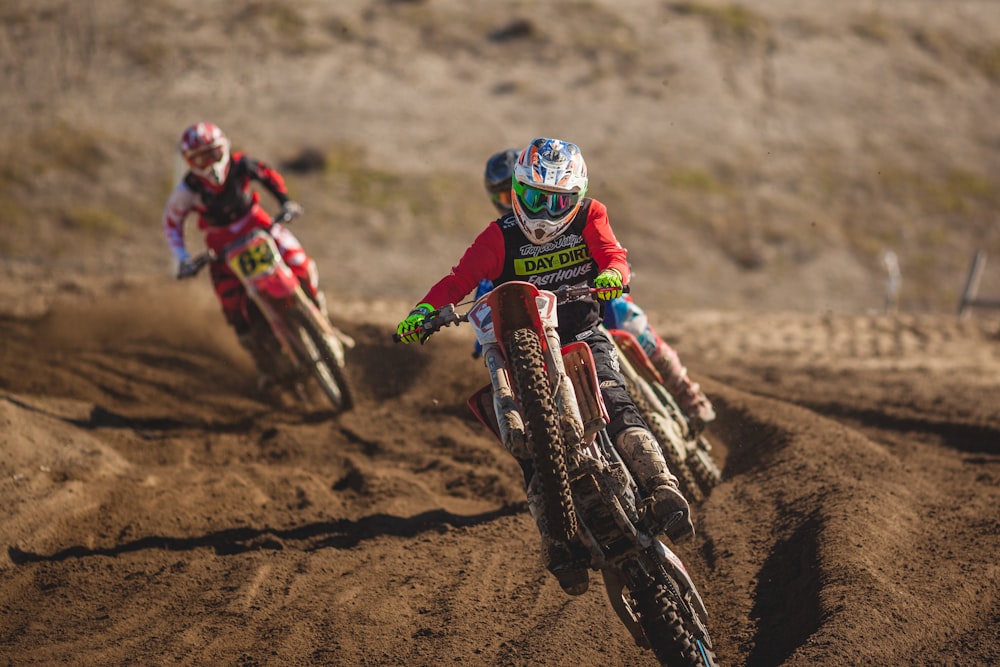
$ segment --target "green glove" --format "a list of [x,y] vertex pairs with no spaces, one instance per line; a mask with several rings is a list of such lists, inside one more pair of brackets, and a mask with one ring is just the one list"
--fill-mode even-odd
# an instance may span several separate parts
[[434,307],[427,303],[422,303],[412,310],[409,314],[397,327],[397,333],[401,342],[408,344],[422,340],[423,336],[419,330],[419,328],[427,318],[427,315],[434,311]]
[[598,275],[594,281],[594,286],[599,290],[596,294],[597,299],[603,301],[608,301],[620,298],[623,294],[623,282],[621,273],[617,270],[612,268],[603,271]]

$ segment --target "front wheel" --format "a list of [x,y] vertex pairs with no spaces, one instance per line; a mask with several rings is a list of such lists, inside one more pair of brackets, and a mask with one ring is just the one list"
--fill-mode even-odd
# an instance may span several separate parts
[[538,334],[528,327],[512,331],[507,342],[510,374],[518,403],[528,430],[532,458],[544,504],[545,519],[551,538],[568,543],[577,533],[577,523],[567,471],[565,449],[546,368],[544,355]]
[[632,602],[639,618],[639,623],[652,651],[664,667],[716,667],[715,655],[706,632],[691,627],[691,619],[695,616],[690,604],[686,599],[676,600],[676,587],[671,581],[654,582],[647,588],[634,594]]
[[301,313],[297,313],[294,329],[297,340],[296,351],[300,358],[300,362],[311,374],[335,410],[339,412],[349,410],[353,405],[353,399],[341,366],[337,362],[337,356],[331,348],[331,343],[309,318]]

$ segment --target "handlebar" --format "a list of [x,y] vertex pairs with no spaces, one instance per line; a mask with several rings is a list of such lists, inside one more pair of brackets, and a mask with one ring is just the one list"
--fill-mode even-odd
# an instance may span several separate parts
[[[194,277],[206,266],[219,258],[219,253],[210,248],[188,260],[183,266],[183,270],[178,273],[178,279],[184,279]],[[271,222],[264,228],[267,232],[276,224],[287,224],[302,214],[301,209],[284,209],[272,217]]]
[[283,208],[279,213],[272,217],[272,221],[268,227],[269,230],[274,225],[279,223],[286,224],[290,222],[301,215],[303,211],[300,206],[299,208]]
[[[456,312],[454,304],[448,304],[436,310],[431,312],[417,328],[422,335],[420,339],[422,345],[430,336],[445,327],[453,325],[457,326],[468,321],[468,317],[471,309],[461,313]],[[561,304],[570,301],[582,299],[599,291],[598,289],[587,285],[565,285],[551,291],[556,297],[557,303]],[[401,342],[401,336],[397,333],[392,333],[393,342]],[[626,293],[630,290],[627,284],[622,290]]]
[[[434,333],[447,326],[453,325],[457,326],[460,324],[468,321],[469,311],[460,314],[456,312],[454,304],[448,304],[428,314],[427,316],[417,329],[422,335],[420,340],[421,344]],[[393,333],[392,338],[394,342],[401,342],[402,338],[398,333]]]

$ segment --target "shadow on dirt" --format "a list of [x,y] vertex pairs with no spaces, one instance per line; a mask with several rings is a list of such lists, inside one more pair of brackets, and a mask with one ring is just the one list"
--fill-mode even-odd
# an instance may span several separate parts
[[837,404],[803,404],[803,406],[821,415],[840,421],[848,420],[856,422],[866,427],[899,432],[916,432],[937,435],[946,446],[959,451],[982,454],[1000,455],[1000,431],[987,426],[891,414],[884,410],[872,409],[859,409]]
[[724,481],[760,466],[762,455],[772,455],[787,445],[788,435],[775,425],[764,422],[754,416],[751,411],[724,396],[714,395],[712,399],[718,416],[717,420],[710,426],[710,434],[712,441],[724,446],[727,454],[721,467]]
[[190,551],[203,548],[211,548],[219,555],[232,555],[253,551],[294,548],[307,552],[328,548],[350,549],[365,541],[385,536],[412,538],[426,532],[443,532],[453,527],[469,527],[491,522],[501,518],[527,512],[526,503],[513,503],[489,512],[472,515],[459,515],[443,510],[432,510],[410,517],[376,514],[357,520],[343,520],[313,523],[291,529],[267,529],[240,528],[222,530],[195,537],[148,536],[113,547],[92,549],[81,546],[72,546],[49,555],[25,551],[12,546],[7,549],[12,562],[17,565],[41,562],[53,562],[97,556],[114,557],[127,553],[148,550],[175,551]]
[[[267,410],[261,410],[259,414],[246,416],[231,422],[225,422],[214,420],[208,422],[202,421],[182,420],[166,417],[130,417],[97,405],[92,407],[87,418],[70,418],[57,415],[9,395],[0,395],[0,398],[28,411],[61,421],[86,430],[105,428],[131,430],[141,435],[156,432],[184,431],[188,430],[203,431],[214,433],[247,433],[255,429],[259,417],[269,414]],[[314,415],[304,414],[301,420],[306,423],[324,420],[325,416],[318,417]]]
[[810,636],[820,628],[820,585],[818,564],[818,535],[821,528],[818,518],[808,517],[788,538],[777,542],[758,573],[752,615],[757,627],[754,644],[746,663],[747,667],[764,667],[781,664]]
[[356,347],[347,353],[347,366],[352,377],[356,393],[368,393],[375,402],[393,399],[420,385],[420,379],[426,372],[433,359],[430,355],[414,354],[413,350],[402,344],[393,344],[391,334],[374,325],[359,325],[351,328],[348,332],[356,340]]

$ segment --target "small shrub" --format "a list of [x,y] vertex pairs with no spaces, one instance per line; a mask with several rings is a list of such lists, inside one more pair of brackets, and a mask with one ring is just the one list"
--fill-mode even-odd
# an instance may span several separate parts
[[0,253],[13,254],[20,246],[19,241],[22,235],[20,233],[30,229],[31,213],[22,203],[0,189],[0,224],[5,232],[0,235]]
[[972,65],[985,76],[993,82],[1000,82],[1000,45],[995,44],[987,47],[979,47],[970,50],[968,58]]
[[104,146],[104,138],[97,133],[70,126],[64,123],[58,123],[31,133],[29,140],[36,167],[40,170],[52,168],[75,171],[95,178],[99,169],[108,162],[110,158]]
[[750,9],[738,4],[720,6],[704,4],[699,2],[680,2],[670,5],[671,9],[679,14],[697,16],[707,21],[713,34],[719,41],[729,41],[734,40],[746,43],[756,42],[759,34],[768,28],[768,22],[766,18]]
[[951,53],[959,51],[956,39],[951,35],[940,31],[932,30],[926,27],[921,27],[913,30],[911,37],[914,43],[922,50],[938,58],[944,57]]
[[162,42],[147,39],[137,43],[132,43],[127,46],[125,50],[132,62],[140,67],[158,72],[165,71],[170,53],[167,45]]
[[61,217],[63,222],[67,227],[96,236],[120,235],[125,229],[125,224],[121,217],[111,211],[93,207],[74,207],[63,212]]
[[491,31],[487,36],[490,41],[497,42],[505,42],[524,39],[529,39],[535,37],[537,30],[534,23],[531,20],[523,18],[516,18],[503,25]]
[[356,145],[344,143],[327,151],[324,177],[343,200],[363,208],[371,208],[383,211],[406,211],[420,225],[426,228],[439,230],[456,228],[472,221],[480,222],[481,216],[474,212],[483,210],[485,197],[480,190],[469,188],[467,180],[457,174],[403,174],[368,166],[365,162],[363,149]]
[[266,0],[261,2],[251,2],[246,4],[240,16],[240,20],[247,21],[262,19],[269,22],[278,33],[287,36],[299,36],[307,26],[307,21],[294,7],[291,3],[280,2],[272,0]]
[[864,39],[883,44],[890,42],[892,31],[892,27],[884,15],[876,10],[865,14],[852,24],[851,29],[854,34]]
[[699,169],[675,169],[667,176],[667,185],[673,188],[698,192],[705,194],[724,194],[729,188],[713,174],[707,171]]
[[979,206],[994,207],[1000,203],[1000,193],[995,185],[985,178],[976,174],[962,170],[954,170],[947,174],[939,181],[932,184],[926,191],[926,195],[931,207],[940,211],[950,213],[962,213]]

